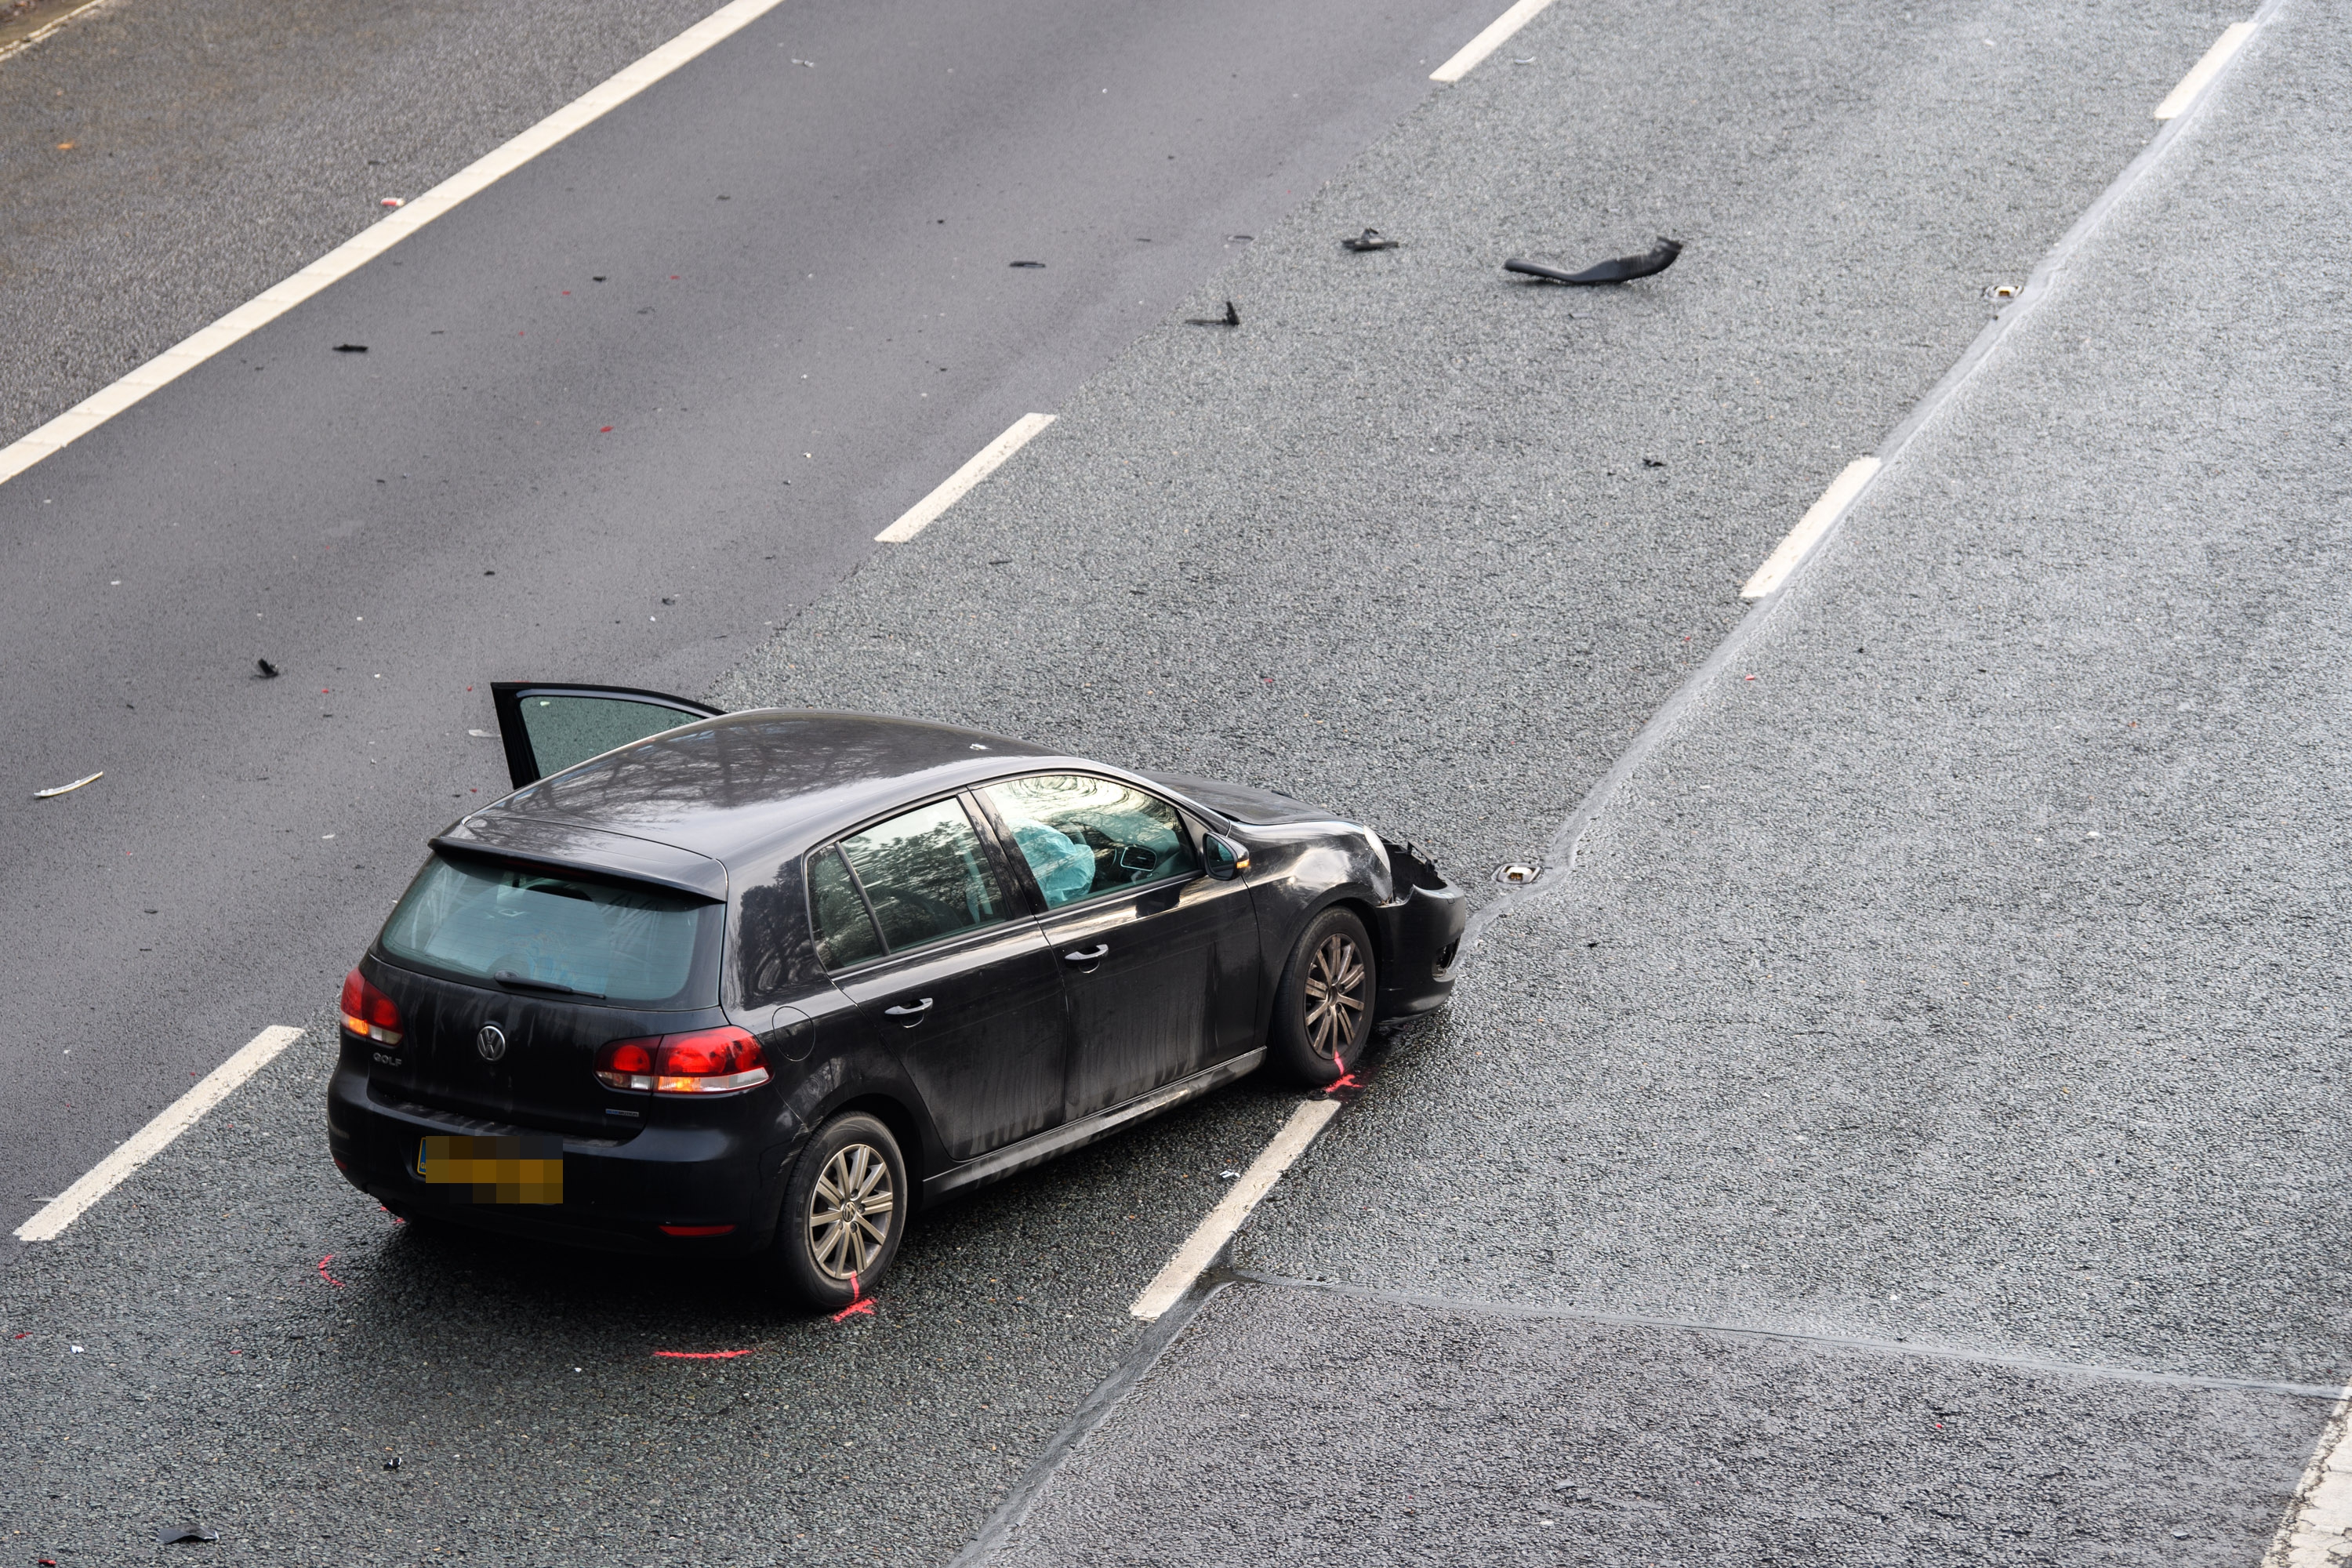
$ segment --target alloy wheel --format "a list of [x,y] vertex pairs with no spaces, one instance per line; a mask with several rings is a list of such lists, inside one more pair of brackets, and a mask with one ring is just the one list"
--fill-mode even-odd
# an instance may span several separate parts
[[1346,934],[1334,932],[1317,946],[1305,978],[1306,1033],[1309,1047],[1320,1058],[1330,1058],[1353,1043],[1365,1011],[1366,968],[1355,942]]
[[866,1274],[888,1237],[896,1201],[889,1165],[881,1152],[866,1143],[853,1142],[837,1151],[826,1164],[812,1193],[808,1220],[810,1256],[820,1269],[835,1279],[849,1280],[853,1274]]

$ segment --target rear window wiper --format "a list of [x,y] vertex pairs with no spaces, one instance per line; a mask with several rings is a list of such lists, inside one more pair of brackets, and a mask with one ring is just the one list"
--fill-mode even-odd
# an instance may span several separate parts
[[556,982],[530,978],[508,970],[500,970],[492,972],[490,978],[502,984],[543,990],[553,993],[600,1000],[605,999],[605,994],[577,988]]

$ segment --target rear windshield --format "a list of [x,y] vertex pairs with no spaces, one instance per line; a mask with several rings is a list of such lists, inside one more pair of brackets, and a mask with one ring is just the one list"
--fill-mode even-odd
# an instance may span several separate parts
[[714,951],[722,906],[655,888],[575,878],[554,872],[434,856],[418,875],[390,918],[380,939],[387,955],[440,971],[530,990],[621,1002],[698,1005],[709,998],[687,994],[716,988],[697,984],[699,955]]

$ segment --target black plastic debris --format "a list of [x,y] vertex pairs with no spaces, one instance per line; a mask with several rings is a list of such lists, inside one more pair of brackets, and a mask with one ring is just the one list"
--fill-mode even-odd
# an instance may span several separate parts
[[1043,269],[1046,264],[1041,261],[1032,260],[1016,260],[1009,264],[1010,268],[1018,268]]
[[1186,324],[1213,327],[1236,327],[1242,323],[1235,303],[1229,300],[1225,303],[1225,310],[1223,317],[1201,318],[1188,318]]
[[1383,236],[1378,229],[1367,227],[1359,236],[1341,238],[1339,245],[1348,251],[1360,253],[1394,249],[1400,247],[1401,241]]
[[277,679],[281,673],[280,668],[265,658],[258,658],[256,662],[259,676],[263,679]]
[[201,1543],[215,1542],[219,1539],[217,1533],[194,1526],[179,1527],[165,1525],[157,1528],[158,1544]]
[[386,1458],[383,1462],[383,1468],[388,1471],[398,1471],[402,1467],[402,1460],[399,1456]]
[[1544,280],[1573,285],[1594,285],[1621,283],[1654,275],[1671,267],[1684,247],[1682,242],[1661,237],[1656,247],[1643,255],[1609,259],[1576,272],[1516,258],[1505,261],[1505,270]]
[[364,353],[369,352],[367,345],[352,343],[341,343],[335,346],[333,352],[343,353]]
[[1646,456],[1641,458],[1642,466],[1646,468],[1664,468],[1666,465],[1663,460]]

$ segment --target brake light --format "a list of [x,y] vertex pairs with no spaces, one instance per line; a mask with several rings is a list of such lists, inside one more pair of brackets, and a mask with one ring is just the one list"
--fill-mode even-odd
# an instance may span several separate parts
[[403,1038],[398,1010],[393,1001],[363,977],[356,967],[347,976],[341,990],[341,1008],[343,1027],[356,1035],[386,1045],[398,1045]]
[[669,1095],[722,1094],[744,1090],[768,1081],[770,1077],[758,1040],[741,1028],[727,1027],[611,1042],[599,1051],[595,1075],[607,1088]]

